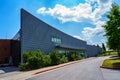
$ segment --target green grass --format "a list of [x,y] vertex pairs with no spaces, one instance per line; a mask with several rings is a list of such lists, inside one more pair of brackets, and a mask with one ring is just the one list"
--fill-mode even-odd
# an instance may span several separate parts
[[102,67],[109,68],[114,68],[112,69],[119,68],[120,68],[120,58],[117,58],[113,59],[107,59],[103,61]]
[[103,52],[97,55],[98,57],[105,56],[113,55],[117,55],[117,52],[111,51],[113,52],[107,51],[105,52]]

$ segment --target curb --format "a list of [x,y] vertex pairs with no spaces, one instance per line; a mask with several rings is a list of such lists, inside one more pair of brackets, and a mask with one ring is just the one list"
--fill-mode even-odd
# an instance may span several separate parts
[[100,66],[100,68],[108,69],[115,70],[120,70],[120,68],[118,68],[106,67]]
[[77,63],[80,61],[88,60],[93,59],[95,58],[88,58],[86,59],[74,61],[67,63],[66,63],[62,65],[60,63],[60,66],[58,65],[52,67],[52,68],[41,71],[35,73],[32,75],[35,75],[45,72],[59,68],[69,65]]
[[66,64],[64,64],[60,66],[56,66],[52,68],[48,69],[38,72],[34,73],[33,75],[39,74],[45,72],[59,68],[69,65],[74,64],[80,61],[80,60]]

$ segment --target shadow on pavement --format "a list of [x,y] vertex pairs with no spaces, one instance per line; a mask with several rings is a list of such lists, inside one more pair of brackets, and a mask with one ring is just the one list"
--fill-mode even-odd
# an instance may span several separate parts
[[10,66],[8,67],[0,67],[0,73],[6,73],[15,71],[19,71],[19,68],[18,67]]

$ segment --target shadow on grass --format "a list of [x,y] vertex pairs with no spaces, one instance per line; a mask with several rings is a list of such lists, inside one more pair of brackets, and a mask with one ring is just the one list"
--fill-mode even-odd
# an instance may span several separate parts
[[112,64],[114,68],[120,68],[120,62],[117,62]]
[[110,59],[113,60],[120,60],[120,57],[116,56],[111,56]]
[[110,56],[110,58],[118,58],[118,56],[116,55],[112,55],[114,56]]

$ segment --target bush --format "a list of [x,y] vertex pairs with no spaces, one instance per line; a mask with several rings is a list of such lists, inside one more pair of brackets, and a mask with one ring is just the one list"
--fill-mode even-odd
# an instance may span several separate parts
[[68,58],[66,57],[64,56],[66,55],[63,55],[60,60],[60,63],[64,63],[68,62]]
[[31,51],[24,52],[23,55],[23,59],[24,61],[23,60],[24,63],[27,62],[30,57],[34,55],[33,54],[34,52],[30,50]]
[[71,61],[79,60],[83,58],[83,55],[81,53],[80,55],[76,53],[72,53],[68,54],[68,60]]
[[75,53],[69,53],[68,56],[68,60],[70,61],[74,61],[75,59],[75,55],[76,57]]
[[43,64],[45,66],[50,66],[51,64],[51,59],[49,55],[44,55]]
[[43,67],[44,66],[43,61],[44,55],[42,51],[38,50],[34,52],[34,56],[37,57],[35,58],[39,60],[40,67]]
[[19,65],[21,66],[19,66],[21,70],[25,70],[34,69],[41,67],[43,67],[43,53],[39,50],[38,50],[34,52],[32,51],[30,51],[23,53],[23,60],[24,60],[22,64]]
[[83,57],[80,55],[76,55],[75,61],[76,60],[81,60]]
[[31,69],[35,69],[43,66],[40,65],[41,60],[37,57],[35,56],[33,56],[28,59],[29,68]]
[[19,66],[20,70],[24,71],[25,70],[29,70],[29,65],[26,61],[26,63],[21,63]]
[[56,51],[52,51],[49,55],[50,55],[51,61],[51,65],[55,65],[60,64],[60,56],[59,55]]
[[66,54],[68,55],[64,54],[58,54],[57,51],[53,51],[49,53],[49,55],[42,54],[44,53],[39,50],[36,51],[30,51],[23,53],[23,61],[24,59],[23,64],[22,62],[19,66],[20,70],[29,70],[38,68],[48,66],[61,64],[59,63],[65,63],[69,61],[72,61],[82,59],[82,56],[78,54],[74,53]]

